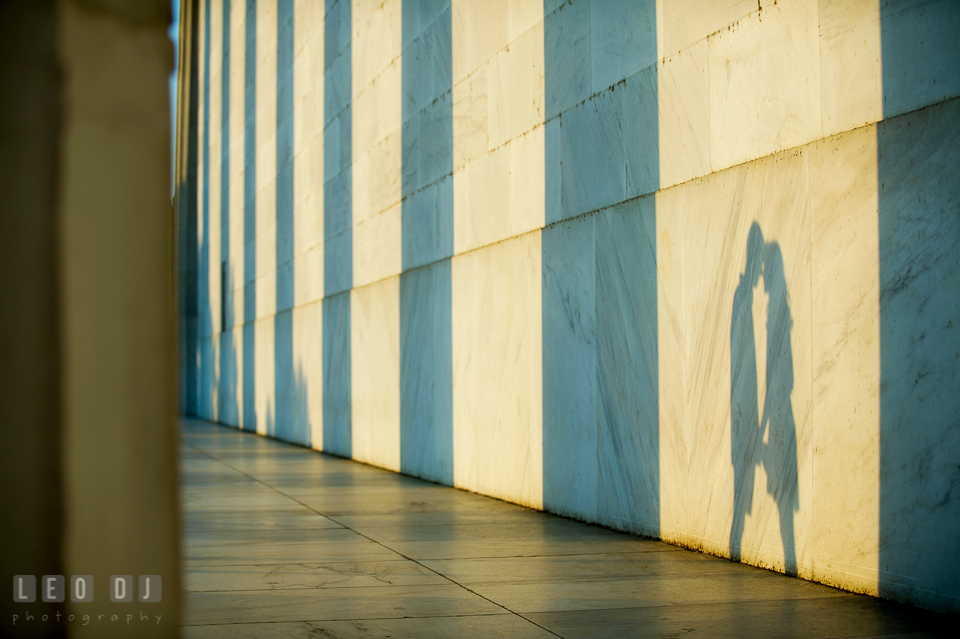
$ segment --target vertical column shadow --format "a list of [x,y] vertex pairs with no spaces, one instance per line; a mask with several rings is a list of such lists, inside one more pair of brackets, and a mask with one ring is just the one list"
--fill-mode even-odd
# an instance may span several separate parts
[[323,450],[347,457],[352,455],[350,301],[350,289],[352,285],[352,195],[351,48],[351,5],[349,0],[338,0],[328,7],[324,27],[324,253],[323,350]]
[[256,95],[257,40],[256,36],[257,0],[246,0],[244,79],[245,83],[244,94],[244,312],[242,333],[243,345],[243,411],[241,424],[244,429],[255,431],[257,427],[257,419],[255,397],[256,361],[255,353],[256,289]]
[[230,110],[231,22],[232,0],[223,0],[222,36],[221,111],[221,265],[220,273],[221,301],[221,326],[219,352],[220,361],[218,387],[218,421],[235,426],[239,425],[237,351],[235,347],[233,298],[234,278],[231,261],[230,229],[231,225],[230,188],[231,166],[230,159]]
[[960,320],[960,261],[960,180],[960,98],[937,103],[957,82],[956,28],[960,21],[960,6],[950,2],[934,2],[921,6],[882,6],[881,11],[881,47],[884,120],[877,125],[880,316],[880,374],[879,595],[955,612],[960,605],[960,471]]
[[598,216],[596,236],[597,421],[598,425],[597,456],[599,461],[598,486],[598,512],[601,519],[621,528],[652,537],[659,537],[659,399],[655,198],[650,196],[629,201]]
[[201,170],[201,236],[198,252],[198,284],[197,288],[198,300],[199,359],[198,414],[205,419],[214,419],[213,403],[214,379],[212,346],[213,324],[210,302],[209,236],[210,232],[209,188],[210,178],[210,71],[211,2],[206,2],[204,6],[204,36],[203,59],[204,76],[203,91],[203,132],[201,144],[203,151],[203,162]]
[[198,415],[197,390],[198,354],[197,349],[198,297],[197,246],[198,230],[197,207],[198,116],[199,52],[199,35],[198,31],[199,3],[190,4],[189,29],[189,67],[187,73],[189,80],[189,93],[185,113],[181,114],[182,121],[187,122],[186,149],[186,171],[185,182],[177,191],[181,194],[180,205],[181,244],[182,249],[181,294],[182,321],[181,404],[184,414],[194,416]]
[[449,1],[408,0],[403,3],[402,112],[402,270],[400,282],[400,471],[449,485],[453,484],[452,336],[451,256],[453,252],[453,164],[451,12]]
[[659,406],[655,191],[659,185],[659,165],[655,3],[571,1],[555,9],[557,2],[545,0],[544,45],[546,118],[545,151],[546,227],[542,234],[543,400],[543,496],[545,509],[651,536],[659,536]]
[[274,405],[275,417],[273,434],[278,438],[308,446],[312,445],[310,424],[305,422],[305,413],[297,410],[298,391],[306,392],[306,388],[298,388],[302,383],[302,375],[298,377],[294,369],[293,342],[293,317],[295,301],[294,218],[294,23],[294,0],[279,0],[277,10],[277,55],[276,164],[277,168],[276,193],[276,312],[274,320],[274,378],[275,382]]

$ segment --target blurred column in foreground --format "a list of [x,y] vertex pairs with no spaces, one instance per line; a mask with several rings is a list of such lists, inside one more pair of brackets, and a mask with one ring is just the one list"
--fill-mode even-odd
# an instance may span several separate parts
[[[0,257],[3,309],[0,331],[0,418],[6,438],[0,453],[3,524],[2,576],[9,589],[15,575],[36,576],[36,602],[16,603],[8,590],[0,635],[25,636],[177,636],[179,600],[178,531],[176,476],[173,211],[169,199],[169,101],[166,84],[173,56],[165,31],[171,15],[166,0],[24,0],[0,4],[0,78],[11,91],[0,107]],[[42,576],[64,575],[67,603],[42,603]],[[71,604],[69,590],[73,574],[93,576],[93,602]],[[132,601],[111,603],[109,585],[111,575],[132,575]],[[137,588],[139,575],[161,576],[161,601],[143,602]]]

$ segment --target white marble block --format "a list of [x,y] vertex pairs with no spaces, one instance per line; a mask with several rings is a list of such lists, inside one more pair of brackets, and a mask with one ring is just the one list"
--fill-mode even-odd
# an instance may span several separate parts
[[842,587],[876,594],[879,556],[880,394],[880,286],[879,273],[877,149],[876,128],[870,125],[844,135],[827,138],[815,144],[811,154],[811,232],[814,324],[813,359],[813,403],[811,416],[816,440],[813,486],[817,499],[811,527],[813,554],[818,559],[812,567],[813,578]]
[[542,507],[542,389],[540,232],[537,231],[454,257],[452,261],[453,423],[454,485],[535,508]]
[[402,89],[401,79],[402,25],[400,0],[389,0],[381,4],[358,0],[353,1],[352,87],[352,135],[353,285],[360,286],[399,274],[401,267],[401,210],[399,205],[402,194]]
[[395,276],[363,287],[355,287],[350,294],[351,389],[352,423],[352,458],[390,470],[400,471],[400,338],[399,277]]
[[[663,529],[664,538],[720,554],[738,556],[751,563],[802,574],[809,562],[804,551],[813,498],[811,494],[810,371],[810,267],[808,157],[800,150],[752,162],[672,189],[664,202],[667,209],[664,232],[683,227],[683,260],[661,258],[661,269],[683,269],[683,317],[665,317],[659,325],[660,342],[675,353],[685,340],[686,372],[675,371],[677,363],[662,357],[664,379],[686,379],[684,426],[675,425],[680,417],[675,400],[664,399],[666,421],[661,421],[661,447],[679,466],[661,466],[661,484],[685,502],[685,507],[667,503],[664,494],[665,520],[676,530]],[[677,294],[665,294],[663,309],[675,314]],[[677,242],[660,239],[664,250],[676,251]],[[750,249],[747,241],[754,224],[759,234]]]
[[715,171],[818,139],[821,135],[820,43],[817,0],[789,0],[771,5],[708,37],[710,104],[710,150],[711,168]]
[[544,220],[544,53],[542,3],[526,0],[501,0],[499,13],[490,3],[473,0],[456,0],[452,4],[453,111],[452,115],[454,182],[454,254],[467,251],[541,228]]

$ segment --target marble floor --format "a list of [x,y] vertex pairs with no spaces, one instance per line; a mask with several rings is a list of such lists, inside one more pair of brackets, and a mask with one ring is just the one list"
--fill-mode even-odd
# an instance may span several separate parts
[[182,423],[181,458],[185,597],[183,636],[187,638],[408,637],[679,637],[944,637],[957,619],[854,594],[543,513],[201,421]]

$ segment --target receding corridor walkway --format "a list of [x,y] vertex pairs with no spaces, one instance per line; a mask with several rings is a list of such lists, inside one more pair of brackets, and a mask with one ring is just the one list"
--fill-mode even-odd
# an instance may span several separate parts
[[227,637],[671,637],[691,635],[709,637],[931,637],[956,619],[841,591],[667,545],[548,515],[493,499],[437,485],[206,422],[185,421],[181,458],[185,587],[184,636],[188,638]]

